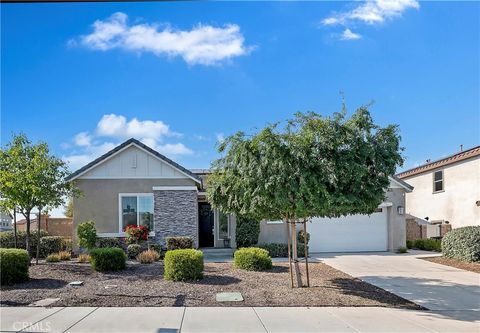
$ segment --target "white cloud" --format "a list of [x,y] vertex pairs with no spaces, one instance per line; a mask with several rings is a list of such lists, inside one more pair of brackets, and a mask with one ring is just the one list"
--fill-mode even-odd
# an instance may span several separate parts
[[181,142],[167,143],[162,142],[167,138],[180,137],[180,134],[170,130],[169,126],[159,120],[139,120],[135,118],[128,120],[125,116],[113,114],[109,114],[101,117],[94,131],[90,133],[86,131],[76,134],[73,139],[73,145],[69,144],[62,144],[65,149],[71,148],[72,152],[62,158],[68,162],[71,170],[75,170],[87,164],[93,160],[109,151],[128,138],[132,137],[137,139],[151,148],[170,156],[190,155],[194,152]]
[[221,142],[225,140],[225,138],[224,133],[216,133],[216,140],[219,142]]
[[411,8],[418,9],[420,4],[415,0],[369,0],[362,3],[350,11],[344,12],[336,13],[326,18],[321,21],[323,25],[346,25],[352,22],[358,21],[369,24],[378,24],[390,19],[400,16],[406,10]]
[[193,65],[197,64],[208,65],[216,64],[231,58],[248,54],[253,48],[245,45],[243,36],[238,25],[234,24],[228,24],[222,27],[216,27],[208,25],[198,25],[189,30],[183,30],[175,29],[167,25],[162,28],[157,23],[149,24],[139,24],[129,25],[127,15],[118,11],[105,20],[98,20],[93,23],[93,32],[68,42],[72,45],[82,45],[91,49],[105,51],[117,48],[129,51],[140,52],[150,52],[158,56],[164,55],[172,57],[180,56],[189,64]]
[[361,38],[362,36],[359,34],[353,32],[348,28],[346,28],[343,32],[340,37],[341,40],[357,40]]

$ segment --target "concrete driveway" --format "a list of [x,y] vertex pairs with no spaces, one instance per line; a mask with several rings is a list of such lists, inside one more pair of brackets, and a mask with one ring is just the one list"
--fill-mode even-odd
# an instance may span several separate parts
[[431,310],[450,312],[454,316],[461,316],[462,311],[467,310],[472,319],[480,319],[480,274],[426,261],[420,258],[435,255],[430,252],[420,251],[412,251],[406,254],[396,254],[387,252],[354,254],[311,254],[312,257],[346,273],[412,301]]

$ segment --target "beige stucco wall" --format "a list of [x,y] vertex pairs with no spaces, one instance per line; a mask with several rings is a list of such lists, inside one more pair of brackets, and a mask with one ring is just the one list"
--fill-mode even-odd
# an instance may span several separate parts
[[451,222],[453,228],[461,227],[471,225],[480,225],[480,207],[476,205],[476,201],[480,199],[480,157],[478,156],[468,160],[463,161],[444,167],[444,192],[433,193],[433,171],[443,170],[440,168],[418,175],[402,179],[414,187],[413,193],[407,193],[406,204],[406,212],[414,216],[421,218],[429,217],[429,221],[442,220]]
[[80,223],[88,220],[92,220],[96,223],[97,233],[119,233],[119,193],[153,193],[152,186],[195,186],[194,180],[186,179],[80,179],[75,181],[78,188],[82,191],[83,195],[79,198],[74,198],[74,215],[73,219],[74,231],[76,235],[76,226]]

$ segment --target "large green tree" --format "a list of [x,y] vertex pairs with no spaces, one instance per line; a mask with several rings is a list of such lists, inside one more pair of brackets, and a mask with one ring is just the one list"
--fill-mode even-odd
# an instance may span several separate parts
[[76,196],[79,192],[71,182],[66,182],[65,178],[69,173],[66,163],[60,159],[51,154],[46,143],[33,144],[24,134],[13,135],[12,139],[0,152],[0,197],[3,199],[0,204],[8,209],[14,207],[26,218],[26,249],[31,252],[30,238],[31,215],[36,207],[39,213],[38,220],[38,227],[40,228],[41,211],[62,205],[67,196]]
[[[271,125],[252,135],[239,132],[227,138],[219,144],[218,150],[222,157],[213,162],[213,173],[209,176],[208,198],[213,206],[225,212],[267,220],[282,219],[287,223],[289,231],[289,244],[292,243],[293,259],[296,263],[297,255],[295,222],[304,221],[311,217],[337,217],[350,214],[371,214],[384,199],[385,191],[389,184],[389,176],[395,173],[396,168],[403,163],[398,127],[394,125],[380,127],[373,122],[367,107],[361,107],[348,119],[345,108],[331,117],[324,117],[316,113],[297,113],[294,118],[283,124],[279,123]],[[299,270],[296,265],[297,285],[301,285]]]

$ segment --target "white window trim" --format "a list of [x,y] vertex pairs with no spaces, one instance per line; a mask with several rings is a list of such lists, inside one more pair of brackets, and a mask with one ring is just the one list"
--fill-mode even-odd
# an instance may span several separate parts
[[[137,226],[139,220],[138,213],[139,215],[138,206],[138,197],[152,197],[153,199],[153,193],[119,193],[118,196],[118,231],[119,229],[118,237],[123,237],[125,236],[125,232],[123,231],[122,224],[122,197],[135,196],[137,197]],[[149,233],[149,236],[155,236],[155,230],[151,230]],[[153,223],[153,227],[155,228],[155,226]],[[103,236],[106,237],[110,237],[108,236]]]
[[[444,175],[444,171],[443,169],[441,170],[437,170],[432,173],[432,178],[433,182],[432,185],[433,194],[440,193],[445,191],[445,184]],[[442,182],[442,189],[440,190],[435,190],[435,186],[437,182]],[[435,180],[435,175],[437,172],[441,172],[442,177],[441,180]]]

